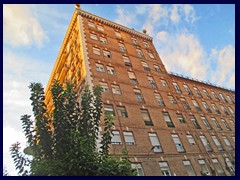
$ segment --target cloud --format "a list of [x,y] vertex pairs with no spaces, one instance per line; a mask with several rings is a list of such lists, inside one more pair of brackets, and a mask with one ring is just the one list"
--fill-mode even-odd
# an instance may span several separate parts
[[117,20],[116,18],[115,22],[125,26],[130,26],[133,22],[134,18],[135,20],[135,15],[132,13],[127,11],[123,8],[121,8],[118,4],[117,6],[117,10],[116,10],[118,15]]
[[5,43],[14,47],[25,46],[30,47],[28,46],[34,45],[38,47],[42,46],[44,41],[48,38],[46,33],[41,26],[38,19],[34,16],[34,13],[31,8],[31,5],[16,5],[4,4],[3,7],[3,23],[4,43]]

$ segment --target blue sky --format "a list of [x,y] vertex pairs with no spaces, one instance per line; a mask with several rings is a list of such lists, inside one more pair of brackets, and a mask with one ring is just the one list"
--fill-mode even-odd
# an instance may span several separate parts
[[[154,44],[162,60],[166,67],[167,71],[171,71],[216,84],[228,88],[235,89],[235,5],[225,4],[218,5],[216,4],[199,5],[177,4],[172,5],[162,4],[112,4],[108,5],[100,4],[82,4],[81,7],[84,10],[104,18],[121,24],[139,31],[146,29],[148,34],[153,37]],[[8,151],[11,144],[17,141],[21,141],[24,148],[25,142],[21,127],[20,116],[24,114],[31,114],[31,108],[29,98],[30,93],[28,88],[29,82],[41,82],[45,87],[49,77],[72,15],[74,11],[74,5],[70,4],[58,5],[47,5],[3,5],[3,31],[4,35],[3,50],[3,78],[4,82],[3,87],[4,121],[3,125],[4,141],[3,149],[4,163],[11,175],[16,175],[13,164]]]

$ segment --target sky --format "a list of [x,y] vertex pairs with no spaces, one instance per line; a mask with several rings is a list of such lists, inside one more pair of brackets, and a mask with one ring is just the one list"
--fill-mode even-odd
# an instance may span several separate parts
[[[134,29],[138,31],[147,30],[147,34],[153,37],[153,42],[168,72],[173,72],[213,83],[228,88],[235,90],[235,5],[227,4],[172,4],[81,4],[82,9],[91,13],[112,21]],[[3,164],[10,175],[17,175],[9,151],[9,147],[14,143],[18,141],[22,144],[22,148],[26,147],[26,141],[22,132],[20,119],[21,115],[27,114],[32,115],[29,86],[30,82],[39,82],[46,86],[67,29],[75,8],[73,4],[68,4],[22,5],[4,4],[3,7]]]

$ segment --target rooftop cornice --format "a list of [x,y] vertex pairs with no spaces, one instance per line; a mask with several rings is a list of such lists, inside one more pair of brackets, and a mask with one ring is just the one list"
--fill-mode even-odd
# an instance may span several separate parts
[[122,31],[129,33],[142,38],[152,41],[153,38],[148,35],[134,30],[121,25],[110,21],[100,17],[92,14],[81,9],[77,9],[80,16],[81,14],[84,17],[86,17],[93,20],[98,21],[98,22],[109,26]]

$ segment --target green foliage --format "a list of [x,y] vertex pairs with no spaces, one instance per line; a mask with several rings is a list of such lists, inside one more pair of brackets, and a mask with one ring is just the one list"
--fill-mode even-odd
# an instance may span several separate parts
[[[129,175],[137,175],[131,168],[131,164],[127,158],[127,153],[125,153],[123,158],[116,158],[109,156],[109,145],[111,141],[111,132],[110,130],[113,125],[113,116],[105,114],[104,119],[105,126],[102,138],[100,151],[98,151],[96,143],[98,139],[99,130],[99,126],[101,115],[102,103],[101,96],[102,88],[97,86],[91,91],[86,87],[81,96],[81,103],[78,102],[76,93],[72,84],[66,83],[64,87],[58,81],[54,81],[51,91],[53,102],[53,108],[51,114],[48,114],[45,102],[44,91],[40,83],[31,83],[29,87],[31,91],[31,98],[35,122],[31,120],[29,115],[25,115],[21,117],[23,131],[27,139],[27,143],[31,148],[33,155],[32,162],[20,152],[20,143],[12,144],[10,151],[19,175],[63,176],[92,176]],[[25,170],[30,165],[30,171]]]

